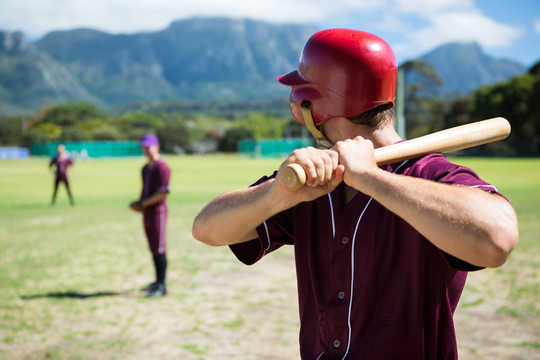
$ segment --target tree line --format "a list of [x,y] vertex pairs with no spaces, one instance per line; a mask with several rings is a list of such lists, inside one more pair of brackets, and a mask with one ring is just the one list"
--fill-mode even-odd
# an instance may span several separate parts
[[215,151],[235,152],[238,140],[245,139],[281,138],[286,131],[286,127],[297,127],[289,118],[261,112],[250,112],[239,115],[229,112],[222,116],[215,115],[212,111],[206,111],[198,106],[188,111],[160,111],[152,112],[140,110],[123,112],[117,115],[110,115],[100,110],[94,104],[85,102],[44,106],[38,113],[28,117],[16,116],[0,118],[0,146],[16,146],[29,147],[34,143],[85,141],[123,141],[128,140],[139,141],[145,133],[154,133],[159,137],[162,151],[166,153],[191,153],[197,148],[196,144],[210,141],[216,144]]
[[405,62],[401,67],[405,72],[405,116],[407,123],[407,137],[412,138],[447,128],[496,117],[504,117],[510,122],[512,129],[510,136],[505,140],[469,149],[464,152],[470,155],[527,156],[540,156],[540,61],[532,66],[527,73],[514,77],[507,81],[482,87],[476,90],[473,94],[453,97],[450,101],[442,96],[438,90],[441,84],[441,80],[430,64],[420,61]]
[[[189,153],[195,151],[201,142],[211,142],[215,144],[213,151],[235,152],[240,139],[262,139],[300,136],[302,132],[301,126],[289,114],[286,100],[264,102],[250,101],[233,103],[218,108],[211,104],[201,104],[169,103],[150,108],[143,106],[125,109],[119,114],[110,114],[99,109],[92,103],[74,103],[44,106],[38,113],[28,117],[20,116],[0,117],[0,146],[15,146],[28,147],[33,143],[80,141],[92,141],[139,140],[145,133],[152,132],[160,138],[162,151],[166,153]],[[427,62],[415,60],[404,63],[400,67],[405,73],[404,87],[405,91],[404,104],[407,138],[412,138],[447,128],[499,116],[507,118],[512,126],[512,134],[504,141],[485,145],[467,150],[466,154],[477,155],[520,156],[538,156],[540,152],[540,61],[531,67],[527,73],[513,78],[506,82],[482,87],[470,95],[454,97],[450,100],[439,92],[442,80]]]

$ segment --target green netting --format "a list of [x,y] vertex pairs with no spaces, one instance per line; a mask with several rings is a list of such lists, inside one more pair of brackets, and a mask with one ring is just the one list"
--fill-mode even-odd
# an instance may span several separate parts
[[56,155],[58,144],[64,144],[71,156],[76,158],[81,157],[83,158],[88,157],[96,158],[105,157],[118,157],[141,156],[142,152],[141,148],[138,142],[132,141],[97,141],[93,142],[54,142],[42,144],[32,144],[30,148],[30,152],[32,156],[46,156],[51,157]]
[[239,151],[242,154],[260,157],[286,157],[295,149],[314,145],[313,139],[299,138],[288,138],[286,139],[272,139],[250,140],[241,140],[238,145]]

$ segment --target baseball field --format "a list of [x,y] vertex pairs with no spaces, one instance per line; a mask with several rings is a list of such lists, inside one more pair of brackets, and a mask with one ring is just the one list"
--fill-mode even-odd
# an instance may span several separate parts
[[[298,359],[298,323],[296,285],[292,248],[283,248],[251,267],[240,264],[226,247],[214,248],[196,242],[191,236],[192,220],[205,203],[220,193],[250,184],[263,174],[270,174],[280,163],[281,159],[254,159],[237,156],[213,155],[209,156],[165,156],[172,172],[167,231],[169,267],[167,277],[169,295],[158,299],[146,299],[138,289],[153,280],[153,268],[143,232],[141,216],[127,209],[129,202],[137,199],[141,186],[140,171],[145,158],[112,159],[77,162],[70,178],[76,205],[70,207],[65,189],[60,187],[56,207],[49,207],[53,178],[47,167],[49,158],[0,161],[0,359],[204,359],[279,360]],[[520,242],[504,267],[471,273],[456,314],[456,326],[461,359],[540,359],[540,159],[454,158],[456,162],[473,168],[487,181],[495,184],[514,204],[520,221]]]

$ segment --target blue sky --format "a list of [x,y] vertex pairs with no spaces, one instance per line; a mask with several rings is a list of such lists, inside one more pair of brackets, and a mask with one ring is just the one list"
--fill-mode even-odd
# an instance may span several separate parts
[[113,33],[129,33],[160,30],[167,27],[171,21],[196,16],[222,16],[238,18],[248,18],[277,23],[311,23],[321,28],[348,27],[375,33],[389,42],[396,54],[399,63],[423,54],[440,45],[450,42],[477,42],[489,54],[495,57],[515,60],[528,67],[540,60],[540,0],[335,0],[115,0],[0,0],[0,29],[10,31],[22,31],[30,38],[37,38],[50,31],[87,27]]

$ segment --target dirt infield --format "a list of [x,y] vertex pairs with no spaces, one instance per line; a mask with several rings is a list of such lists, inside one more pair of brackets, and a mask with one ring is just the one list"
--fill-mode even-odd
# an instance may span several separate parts
[[[0,345],[0,349],[7,350],[11,359],[77,358],[90,359],[183,359],[187,360],[206,359],[221,360],[232,359],[255,360],[299,359],[297,342],[298,330],[296,283],[291,249],[283,249],[250,267],[231,261],[227,248],[208,248],[208,257],[200,260],[206,263],[205,269],[189,275],[189,269],[176,269],[170,272],[168,297],[160,299],[144,299],[136,288],[145,281],[144,276],[126,277],[121,294],[103,290],[85,293],[59,293],[19,300],[29,313],[34,308],[48,308],[53,318],[47,328],[40,331],[21,331],[19,336],[7,349],[5,344]],[[526,345],[536,343],[540,337],[540,323],[494,312],[503,302],[495,297],[485,296],[494,291],[490,279],[494,278],[493,269],[471,274],[462,302],[463,308],[457,309],[456,322],[461,359],[469,360],[484,359],[540,359],[540,348]],[[479,295],[484,300],[478,305]],[[176,268],[173,260],[171,268]]]

